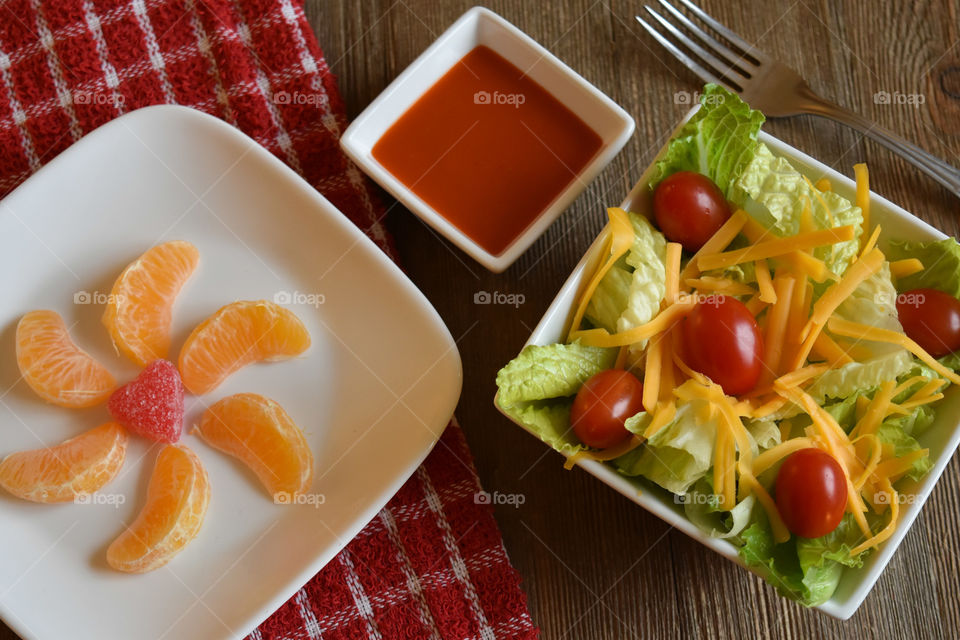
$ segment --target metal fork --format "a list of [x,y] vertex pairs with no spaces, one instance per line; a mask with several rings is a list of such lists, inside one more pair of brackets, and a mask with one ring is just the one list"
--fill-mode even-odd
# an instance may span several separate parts
[[[658,31],[640,16],[635,17],[655,39],[705,82],[713,82],[725,86],[738,94],[753,107],[772,117],[780,117],[807,114],[830,118],[854,128],[903,157],[960,198],[960,171],[936,157],[858,114],[818,96],[798,73],[789,67],[771,58],[706,13],[689,0],[676,0],[711,30],[741,50],[737,52],[697,25],[666,0],[659,0],[667,17],[648,6],[644,7],[665,33]],[[696,56],[698,60],[678,47],[673,41],[679,42]],[[685,28],[692,36],[680,31]]]

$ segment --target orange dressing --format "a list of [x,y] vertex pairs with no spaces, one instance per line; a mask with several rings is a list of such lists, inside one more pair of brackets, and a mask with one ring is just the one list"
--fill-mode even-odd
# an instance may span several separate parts
[[477,47],[460,60],[392,125],[373,148],[373,158],[457,228],[492,255],[500,254],[557,198],[599,151],[603,141],[595,131],[521,70],[484,45]]

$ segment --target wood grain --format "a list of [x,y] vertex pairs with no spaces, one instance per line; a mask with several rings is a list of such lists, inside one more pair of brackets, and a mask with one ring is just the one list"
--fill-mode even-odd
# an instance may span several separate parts
[[[674,102],[675,91],[697,89],[697,79],[671,58],[632,19],[644,3],[619,0],[568,0],[553,2],[491,0],[485,5],[512,21],[633,114],[638,129],[627,147],[549,230],[506,274],[491,275],[397,204],[388,219],[408,273],[437,308],[460,345],[466,381],[458,412],[486,490],[524,494],[522,507],[497,506],[496,513],[511,560],[522,575],[533,618],[545,639],[684,638],[960,638],[960,463],[954,459],[870,597],[850,621],[840,622],[782,599],[762,581],[677,532],[582,471],[564,472],[559,456],[500,416],[492,406],[495,372],[518,351],[574,265],[603,225],[605,207],[620,202],[688,106]],[[768,53],[800,71],[817,91],[859,112],[958,166],[960,162],[960,1],[898,2],[807,0],[760,3],[702,0],[700,6]],[[306,0],[306,11],[340,85],[351,117],[357,114],[473,2],[464,0]],[[868,161],[875,190],[953,236],[958,232],[958,200],[890,153],[853,131],[823,119],[804,117],[769,121],[765,129],[849,176],[854,162]],[[517,308],[472,304],[476,291],[524,294],[525,302]],[[920,106],[876,104],[878,91],[922,94],[926,101]],[[17,637],[0,628],[0,640]]]
[[[633,114],[638,128],[629,145],[531,250],[503,275],[489,274],[398,205],[389,219],[408,272],[438,309],[459,342],[466,376],[458,412],[486,490],[525,495],[522,507],[497,506],[497,516],[512,561],[523,576],[533,617],[547,639],[807,637],[848,638],[950,638],[960,636],[959,554],[960,464],[954,460],[870,597],[849,622],[839,622],[778,597],[765,583],[682,535],[583,472],[562,470],[560,457],[501,417],[492,406],[495,372],[517,352],[570,271],[604,223],[604,207],[618,203],[645,168],[687,106],[674,103],[674,92],[696,90],[698,80],[661,50],[632,19],[642,2],[576,0],[548,3],[495,0],[486,4],[544,45]],[[957,2],[889,2],[809,0],[759,3],[704,0],[701,6],[747,39],[801,72],[815,89],[956,164],[960,164],[960,6]],[[356,115],[445,28],[470,6],[472,2],[415,0],[356,2],[307,1],[307,12],[340,83],[350,115]],[[861,135],[824,119],[802,117],[768,122],[766,130],[850,176],[854,162],[869,162],[874,189],[952,235],[957,233],[958,199]],[[472,305],[475,291],[522,293],[527,300],[518,308]],[[920,107],[876,104],[875,93],[924,94]]]

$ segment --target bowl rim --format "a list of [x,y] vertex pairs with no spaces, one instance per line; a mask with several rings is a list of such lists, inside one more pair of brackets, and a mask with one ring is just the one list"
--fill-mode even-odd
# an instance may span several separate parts
[[[960,422],[952,425],[942,424],[938,427],[953,429],[940,456],[932,460],[933,466],[926,476],[918,482],[914,500],[902,510],[903,514],[897,529],[868,560],[864,567],[844,572],[857,571],[858,580],[845,598],[838,598],[836,593],[825,603],[813,607],[832,617],[844,620],[849,619],[865,600],[916,519],[960,443]],[[650,482],[645,483],[642,494],[634,482],[618,473],[606,463],[590,460],[577,460],[575,464],[676,529],[744,568],[765,578],[764,573],[746,566],[740,558],[736,546],[724,539],[712,538],[702,532],[678,510],[668,505],[669,492]],[[564,334],[572,319],[573,306],[587,282],[587,276],[600,262],[610,227],[604,226],[565,281],[523,346],[555,343],[551,328],[562,314]],[[798,171],[805,173],[812,169],[829,179],[835,189],[852,193],[856,188],[853,180],[789,144],[761,130],[757,140],[767,145],[775,154],[789,160]],[[647,192],[659,158],[663,155],[675,135],[699,109],[698,104],[685,114],[637,182],[619,206],[629,210]],[[946,234],[871,190],[871,205],[878,206],[911,227],[920,234],[934,240],[948,238]],[[494,398],[494,405],[500,413],[539,440],[535,433],[508,415],[498,404],[498,391]],[[881,243],[886,234],[881,231]]]
[[[523,31],[496,13],[482,6],[477,6],[468,10],[449,27],[378,95],[352,122],[341,137],[340,143],[343,150],[363,171],[428,225],[492,272],[501,273],[526,251],[587,187],[625,145],[634,132],[635,122],[627,111]],[[421,74],[420,68],[430,59],[442,54],[459,37],[476,38],[462,33],[478,26],[484,20],[537,56],[539,62],[548,65],[593,103],[592,108],[607,121],[615,125],[615,134],[605,141],[587,164],[501,253],[494,254],[487,251],[423,200],[372,157],[372,149],[376,142],[368,143],[363,140],[366,129],[381,121],[378,112],[394,98],[404,83]],[[443,75],[443,71],[422,91],[415,93],[411,105]],[[503,56],[496,45],[478,41],[474,46],[484,44]],[[385,131],[401,116],[391,117]],[[543,88],[555,95],[547,86]],[[571,106],[557,98],[565,106]]]

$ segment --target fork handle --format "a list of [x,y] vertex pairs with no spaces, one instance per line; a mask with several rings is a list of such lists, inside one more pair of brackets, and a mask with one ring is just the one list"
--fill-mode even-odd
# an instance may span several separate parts
[[854,112],[814,95],[807,95],[804,113],[829,118],[847,125],[857,130],[901,156],[926,173],[958,197],[960,197],[960,170],[862,116]]

